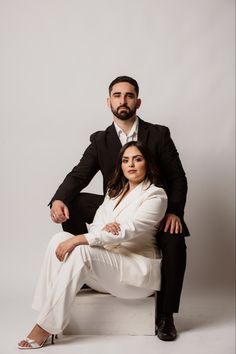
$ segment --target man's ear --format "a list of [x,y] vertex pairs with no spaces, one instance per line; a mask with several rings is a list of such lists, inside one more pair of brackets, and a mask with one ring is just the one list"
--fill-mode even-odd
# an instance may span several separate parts
[[141,105],[142,102],[140,98],[138,98],[137,101],[136,108],[138,109]]
[[110,102],[110,97],[108,97],[107,100],[107,105],[110,109],[111,105]]

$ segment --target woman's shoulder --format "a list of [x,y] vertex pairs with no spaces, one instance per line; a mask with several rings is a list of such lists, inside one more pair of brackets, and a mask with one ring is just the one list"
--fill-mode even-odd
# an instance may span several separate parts
[[145,181],[143,187],[144,191],[146,191],[146,194],[150,196],[158,196],[167,197],[166,193],[164,189],[153,184],[149,181]]

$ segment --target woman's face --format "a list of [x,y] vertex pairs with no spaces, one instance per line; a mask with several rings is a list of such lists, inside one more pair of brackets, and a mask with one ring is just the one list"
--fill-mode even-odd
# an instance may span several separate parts
[[142,154],[138,148],[134,146],[129,146],[125,151],[122,157],[122,160],[121,167],[124,175],[128,180],[131,184],[136,185],[143,181],[145,179],[147,170],[146,162]]

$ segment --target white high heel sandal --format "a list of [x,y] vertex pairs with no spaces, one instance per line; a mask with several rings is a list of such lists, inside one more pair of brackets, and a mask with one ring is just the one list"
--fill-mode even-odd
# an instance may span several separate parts
[[34,340],[27,337],[25,340],[29,345],[30,346],[22,346],[18,345],[18,349],[23,349],[21,350],[28,349],[36,349],[41,348],[46,344],[50,337],[51,337],[51,344],[54,344],[54,338],[56,339],[59,337],[56,335],[49,335],[51,336],[47,337],[45,341],[40,345]]

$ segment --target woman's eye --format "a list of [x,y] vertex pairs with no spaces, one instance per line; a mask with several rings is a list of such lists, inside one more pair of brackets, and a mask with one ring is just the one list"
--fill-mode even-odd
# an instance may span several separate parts
[[127,163],[129,161],[125,159],[124,160],[123,158],[122,163]]

